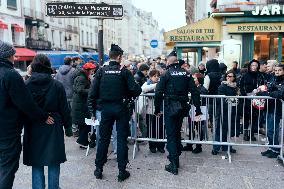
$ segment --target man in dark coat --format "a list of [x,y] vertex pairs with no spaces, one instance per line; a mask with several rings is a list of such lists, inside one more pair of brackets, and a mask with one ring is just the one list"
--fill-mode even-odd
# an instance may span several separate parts
[[22,78],[13,68],[14,56],[16,52],[13,46],[7,43],[0,41],[0,132],[0,152],[1,156],[0,161],[0,189],[8,189],[12,188],[13,183],[16,172],[19,166],[19,161],[21,150],[21,133],[23,125],[24,116],[27,116],[36,122],[40,121],[45,122],[48,124],[53,124],[53,118],[51,117],[45,112],[38,107],[33,100],[31,95],[27,89]]
[[135,79],[137,83],[141,86],[147,81],[148,72],[150,68],[149,67],[147,64],[142,64],[141,66],[140,64],[139,70],[134,76]]
[[155,110],[154,114],[157,116],[161,116],[161,107],[164,98],[164,115],[167,138],[167,149],[169,153],[168,157],[170,164],[165,166],[165,170],[177,176],[179,165],[179,157],[181,154],[182,147],[181,140],[181,134],[180,132],[182,125],[183,118],[188,115],[189,107],[188,103],[189,99],[188,97],[189,91],[191,94],[191,98],[196,108],[196,116],[201,115],[200,104],[200,93],[195,84],[193,79],[190,74],[177,63],[177,56],[175,50],[169,54],[167,59],[168,69],[165,74],[161,76],[160,80],[157,85],[155,95],[154,106],[155,104]]
[[[204,79],[204,86],[208,91],[208,95],[217,95],[218,93],[218,88],[221,84],[222,77],[222,73],[220,71],[218,60],[214,59],[210,60],[206,63],[206,74],[207,74]],[[213,98],[209,98],[209,104],[208,111],[210,124],[212,125],[215,123],[214,119],[219,115],[214,115],[214,109],[216,108],[214,105],[214,100]]]
[[129,106],[128,99],[135,98],[140,95],[142,91],[140,86],[136,83],[132,74],[127,68],[120,65],[122,59],[123,51],[118,45],[111,44],[111,49],[109,53],[110,61],[108,65],[98,70],[89,94],[89,108],[94,120],[96,114],[97,100],[100,99],[102,107],[101,115],[101,119],[99,131],[100,139],[98,145],[95,164],[96,164],[96,169],[94,173],[97,179],[102,179],[103,166],[107,161],[107,156],[113,124],[116,120],[117,140],[117,159],[119,171],[118,180],[119,182],[123,181],[129,177],[130,173],[125,169],[128,162],[128,154],[127,139],[129,132],[129,120],[130,122]]

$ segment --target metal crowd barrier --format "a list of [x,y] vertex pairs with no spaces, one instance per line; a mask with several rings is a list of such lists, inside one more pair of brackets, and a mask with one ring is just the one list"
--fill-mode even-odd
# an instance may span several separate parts
[[[280,154],[277,159],[284,163],[283,153],[284,121],[284,102],[281,100],[277,100],[270,97],[262,96],[239,96],[209,95],[201,95],[201,107],[203,114],[200,121],[194,121],[194,106],[192,105],[187,117],[184,118],[181,133],[182,143],[189,144],[200,144],[213,145],[214,148],[223,148],[227,153],[227,157],[230,163],[232,159],[230,149],[232,146],[263,147],[271,148],[280,150]],[[134,139],[135,141],[133,152],[133,159],[136,155],[139,150],[139,141],[160,142],[166,142],[166,137],[164,116],[156,117],[154,114],[154,93],[140,95],[135,104],[134,118],[136,126],[136,130]],[[282,112],[277,111],[278,106],[282,106]],[[280,118],[279,124],[274,123]],[[268,139],[270,135],[270,142]],[[164,110],[164,102],[163,107]]]

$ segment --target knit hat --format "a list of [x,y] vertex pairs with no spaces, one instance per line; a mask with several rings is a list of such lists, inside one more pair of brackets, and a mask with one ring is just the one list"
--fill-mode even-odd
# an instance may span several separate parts
[[0,39],[0,58],[8,58],[14,55],[15,55],[16,51],[14,47],[10,44],[2,41]]
[[87,63],[83,65],[83,69],[87,70],[91,70],[96,68],[96,65],[92,63]]

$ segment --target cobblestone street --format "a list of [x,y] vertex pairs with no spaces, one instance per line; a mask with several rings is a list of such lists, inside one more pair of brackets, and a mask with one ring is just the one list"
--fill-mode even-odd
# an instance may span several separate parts
[[[61,170],[60,185],[62,189],[92,189],[90,188],[109,189],[123,188],[132,189],[194,189],[207,189],[212,188],[217,189],[222,188],[226,189],[233,188],[251,189],[253,188],[257,189],[268,188],[278,189],[283,188],[284,182],[284,167],[274,159],[269,159],[260,155],[262,148],[258,148],[236,147],[238,153],[233,155],[231,165],[228,161],[221,158],[222,154],[215,156],[211,156],[211,146],[204,147],[202,153],[197,155],[187,152],[183,153],[181,157],[181,166],[178,177],[164,171],[164,165],[167,163],[166,154],[150,154],[147,145],[141,145],[139,152],[133,161],[132,154],[133,145],[129,145],[130,148],[129,153],[130,162],[129,169],[131,176],[126,182],[120,183],[117,182],[117,162],[113,159],[108,161],[104,169],[104,175],[103,180],[96,180],[93,174],[94,168],[95,149],[91,150],[89,156],[85,157],[85,150],[80,149],[75,143],[75,138],[66,138],[66,152],[68,161],[61,166]],[[19,171],[17,172],[14,187],[16,189],[27,189],[31,188],[31,168],[23,165],[21,160]]]

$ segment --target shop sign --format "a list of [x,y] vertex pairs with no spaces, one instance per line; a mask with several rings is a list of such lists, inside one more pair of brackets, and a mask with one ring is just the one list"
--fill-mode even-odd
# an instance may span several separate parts
[[274,32],[284,32],[284,23],[248,23],[244,24],[229,24],[227,25],[228,33],[251,33]]
[[252,15],[257,16],[259,15],[262,16],[279,15],[284,15],[284,5],[272,5],[268,6],[257,6],[256,5],[255,10],[252,11]]
[[179,28],[176,29],[165,33],[164,36],[166,43],[177,42],[204,42],[217,41],[221,41],[221,22],[222,21],[211,18],[209,18],[204,20]]

